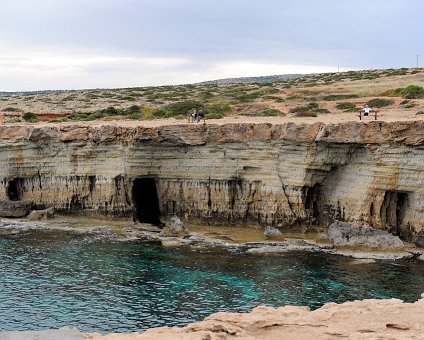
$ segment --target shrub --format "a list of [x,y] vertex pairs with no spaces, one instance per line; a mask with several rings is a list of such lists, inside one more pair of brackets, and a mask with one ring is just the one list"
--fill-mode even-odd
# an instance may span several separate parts
[[197,101],[191,100],[187,100],[169,104],[162,109],[157,111],[155,115],[163,116],[165,117],[169,117],[182,116],[182,115],[186,116],[191,110],[196,109],[203,109],[204,107],[205,106],[201,103]]
[[297,117],[317,117],[317,113],[315,112],[305,111],[307,112],[297,112],[292,116]]
[[299,106],[294,108],[293,108],[288,111],[291,113],[296,113],[305,112],[309,111],[309,108],[306,106]]
[[347,99],[357,98],[360,96],[353,94],[335,94],[331,95],[328,95],[323,97],[322,99],[326,101],[344,100]]
[[319,110],[319,108],[318,103],[314,102],[310,102],[307,106],[301,106],[293,108],[288,111],[291,113],[297,113],[313,111]]
[[261,111],[256,111],[241,113],[241,115],[246,116],[285,116],[285,113],[277,109],[273,109],[269,108]]
[[285,113],[277,109],[268,109],[261,111],[261,116],[285,116]]
[[376,98],[367,102],[368,106],[373,107],[379,108],[388,106],[393,104],[394,102],[393,100],[389,99],[384,99]]
[[230,110],[231,112],[231,106],[227,103],[215,103],[207,105],[206,109],[206,113],[224,114],[229,112]]
[[130,107],[123,110],[123,113],[126,115],[133,116],[133,117],[137,115],[140,116],[140,107],[136,105],[134,105]]
[[117,109],[115,109],[112,105],[111,107],[107,107],[107,108],[100,111],[101,112],[105,115],[111,116],[115,115],[119,115],[121,112]]
[[403,98],[410,99],[417,99],[424,98],[424,88],[420,86],[414,85],[410,85],[405,88],[397,88],[393,90],[390,90],[386,91],[387,95],[394,96],[402,96]]
[[349,102],[343,102],[341,103],[337,103],[336,106],[337,109],[342,110],[345,112],[352,112],[357,111],[357,109],[356,104]]
[[424,111],[419,111],[415,114],[418,115],[423,115],[424,113]]
[[12,107],[7,107],[1,110],[4,112],[20,112],[20,110],[16,108]]
[[154,107],[147,106],[142,108],[141,107],[141,112],[143,120],[144,119],[150,119],[154,117],[154,112],[158,110],[158,109]]
[[318,109],[314,109],[313,112],[317,113],[324,114],[330,113],[330,111],[324,108],[316,108]]
[[28,112],[24,113],[22,117],[25,121],[35,123],[33,122],[37,122],[37,118],[35,114],[31,112]]
[[209,119],[220,119],[224,118],[224,115],[221,113],[208,113],[210,114],[206,114],[206,118]]
[[424,98],[424,88],[420,86],[412,85],[407,86],[402,92],[404,98],[411,99],[417,99]]
[[141,118],[141,116],[140,112],[134,112],[132,113],[127,117],[132,120],[137,120]]

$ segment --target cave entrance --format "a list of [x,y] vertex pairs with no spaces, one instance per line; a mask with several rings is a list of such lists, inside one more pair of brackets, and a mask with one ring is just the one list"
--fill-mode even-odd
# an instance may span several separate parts
[[305,209],[309,216],[313,218],[314,220],[318,222],[319,214],[318,200],[320,196],[320,186],[317,184],[313,185],[315,186],[309,187],[307,186],[303,187],[303,191],[304,203]]
[[132,190],[133,203],[136,209],[134,215],[135,219],[143,223],[160,224],[159,215],[160,217],[159,203],[156,185],[156,182],[154,178],[139,178],[134,180]]
[[7,195],[8,199],[12,201],[16,201],[21,200],[22,195],[23,179],[24,178],[15,178],[8,182],[7,191]]
[[385,194],[382,206],[381,205],[380,215],[382,226],[390,232],[395,235],[402,236],[402,231],[403,221],[408,204],[408,194],[404,192],[389,191],[385,193]]

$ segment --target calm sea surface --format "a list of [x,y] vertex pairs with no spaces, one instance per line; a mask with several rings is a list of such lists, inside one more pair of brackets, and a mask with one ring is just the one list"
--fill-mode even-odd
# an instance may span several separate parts
[[424,262],[387,262],[363,263],[347,258],[320,254],[300,253],[260,256],[247,255],[232,251],[175,249],[164,248],[151,243],[129,242],[113,242],[91,236],[84,236],[61,232],[28,231],[20,234],[0,236],[0,330],[37,330],[67,326],[74,326],[85,332],[118,332],[141,331],[151,327],[181,325],[200,320],[209,314],[219,311],[248,311],[259,305],[281,306],[286,304],[305,305],[316,308],[329,301],[341,302],[354,299],[395,297],[409,301],[416,301],[424,290]]

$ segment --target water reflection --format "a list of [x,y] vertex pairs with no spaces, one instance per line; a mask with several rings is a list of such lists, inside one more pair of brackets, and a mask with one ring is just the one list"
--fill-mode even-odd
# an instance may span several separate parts
[[410,301],[417,300],[424,289],[424,264],[419,262],[403,263],[382,262],[370,263],[359,263],[347,258],[320,254],[288,253],[277,255],[257,256],[226,252],[176,249],[164,249],[154,244],[142,243],[113,243],[69,233],[29,231],[18,235],[2,236],[0,243],[0,330],[19,330],[57,328],[67,325],[77,327],[83,331],[115,332],[141,331],[147,328],[168,325],[181,325],[198,320],[216,311],[247,311],[258,305],[280,306],[285,304],[306,305],[315,308],[329,301],[342,301],[366,298],[384,298],[395,297]]

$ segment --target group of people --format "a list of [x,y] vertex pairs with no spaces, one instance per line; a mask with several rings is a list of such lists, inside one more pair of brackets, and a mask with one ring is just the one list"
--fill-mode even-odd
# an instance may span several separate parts
[[196,110],[198,109],[194,109],[193,112],[190,113],[189,119],[189,123],[199,123],[202,119],[204,123],[205,121],[205,115],[202,109]]

